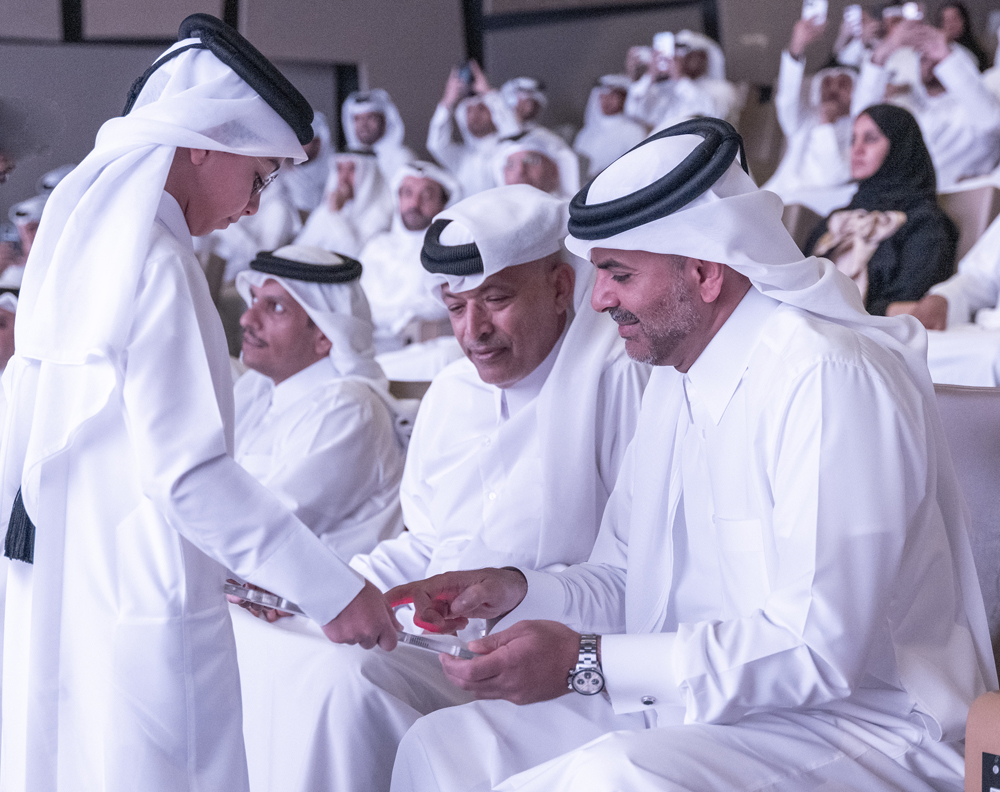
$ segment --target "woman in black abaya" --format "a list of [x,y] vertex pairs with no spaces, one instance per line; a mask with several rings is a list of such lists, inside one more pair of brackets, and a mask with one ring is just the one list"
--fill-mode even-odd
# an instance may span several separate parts
[[948,278],[953,272],[958,230],[937,204],[935,170],[915,118],[905,110],[886,104],[869,107],[855,119],[851,151],[851,173],[860,185],[849,206],[834,212],[815,228],[806,245],[806,253],[827,257],[856,282],[864,298],[866,308],[872,315],[885,315],[893,303],[920,299],[932,285]]

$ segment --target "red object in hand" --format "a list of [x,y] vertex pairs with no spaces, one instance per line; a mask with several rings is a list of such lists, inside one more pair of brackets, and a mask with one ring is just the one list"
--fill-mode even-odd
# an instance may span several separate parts
[[[413,621],[414,625],[428,632],[435,633],[440,633],[441,631],[437,626],[424,622],[415,616],[414,615]],[[394,610],[400,606],[413,603],[413,597],[405,597],[390,603],[390,607]]]

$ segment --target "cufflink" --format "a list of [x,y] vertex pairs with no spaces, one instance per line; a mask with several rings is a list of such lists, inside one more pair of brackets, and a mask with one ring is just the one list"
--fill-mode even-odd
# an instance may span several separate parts
[[650,696],[649,695],[641,697],[641,703],[646,706],[650,706],[655,704],[656,700],[655,696]]

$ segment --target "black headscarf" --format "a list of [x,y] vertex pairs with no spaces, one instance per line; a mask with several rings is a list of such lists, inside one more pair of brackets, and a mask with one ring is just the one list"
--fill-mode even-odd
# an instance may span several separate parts
[[857,192],[847,208],[874,211],[898,210],[908,212],[916,205],[928,201],[936,203],[936,178],[933,164],[916,119],[907,111],[890,104],[873,105],[862,112],[868,115],[890,142],[888,154],[879,169],[871,176],[860,181]]

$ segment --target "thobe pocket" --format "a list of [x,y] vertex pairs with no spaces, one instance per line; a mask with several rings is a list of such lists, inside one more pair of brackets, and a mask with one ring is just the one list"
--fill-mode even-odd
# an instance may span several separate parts
[[720,564],[727,603],[737,617],[745,617],[764,607],[770,588],[768,582],[761,523],[758,519],[742,520],[724,519],[716,517],[715,522],[717,539],[720,551]]

